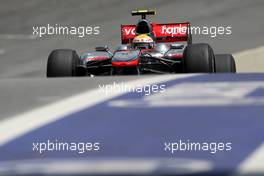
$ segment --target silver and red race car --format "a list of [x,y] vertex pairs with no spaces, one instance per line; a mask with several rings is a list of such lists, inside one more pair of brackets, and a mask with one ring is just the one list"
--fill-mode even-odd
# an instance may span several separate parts
[[232,73],[236,72],[235,60],[231,54],[214,54],[213,50],[208,44],[202,43],[192,44],[192,37],[189,22],[181,23],[157,24],[146,19],[146,15],[154,15],[157,13],[152,10],[137,10],[132,12],[132,16],[141,16],[141,18],[136,25],[121,25],[121,44],[117,49],[110,53],[108,46],[100,47],[96,47],[94,52],[90,52],[84,53],[79,57],[76,51],[68,49],[59,49],[52,51],[48,58],[47,67],[47,77],[80,76],[118,75],[134,75],[153,74],[176,73],[217,73],[221,72]]

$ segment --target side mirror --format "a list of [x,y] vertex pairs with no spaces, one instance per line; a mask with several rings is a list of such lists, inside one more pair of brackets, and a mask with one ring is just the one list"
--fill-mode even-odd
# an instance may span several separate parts
[[98,46],[100,47],[95,47],[95,51],[97,51],[108,52],[109,50],[108,46]]
[[182,44],[171,44],[170,47],[170,49],[183,49],[184,47],[184,45]]

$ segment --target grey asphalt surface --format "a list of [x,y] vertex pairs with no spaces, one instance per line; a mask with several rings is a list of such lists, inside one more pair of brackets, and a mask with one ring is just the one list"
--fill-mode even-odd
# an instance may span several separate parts
[[[232,35],[224,35],[213,38],[209,36],[199,35],[193,35],[194,42],[207,42],[213,47],[216,53],[236,52],[264,45],[264,37],[263,33],[264,23],[264,0],[258,0],[187,0],[88,0],[0,0],[0,92],[0,119],[5,119],[12,115],[26,111],[30,109],[56,101],[75,94],[79,92],[95,88],[100,84],[106,84],[114,80],[119,81],[127,81],[136,77],[114,78],[93,78],[55,79],[49,80],[45,78],[47,56],[53,49],[62,48],[68,48],[75,49],[80,53],[84,51],[90,50],[95,46],[108,44],[113,50],[120,42],[120,24],[135,24],[138,18],[130,15],[131,10],[139,8],[153,9],[157,11],[158,15],[150,18],[156,22],[174,22],[189,21],[195,26],[232,26]],[[52,36],[34,39],[19,39],[15,37],[18,35],[31,35],[33,32],[33,26],[46,26],[47,24],[67,26],[100,26],[100,35],[92,35],[85,38],[80,38],[72,36]],[[15,34],[13,39],[6,39],[7,34]]]
[[[35,108],[44,105],[57,101],[61,100],[66,97],[69,97],[84,91],[88,90],[97,89],[104,85],[116,83],[116,84],[128,81],[127,75],[122,77],[109,77],[89,78],[87,81],[87,78],[71,78],[49,79],[44,80],[46,81],[41,81],[41,79],[30,78],[12,79],[6,79],[0,80],[0,115],[1,119],[7,118]],[[129,77],[130,80],[138,78],[135,76],[131,76],[133,77]]]

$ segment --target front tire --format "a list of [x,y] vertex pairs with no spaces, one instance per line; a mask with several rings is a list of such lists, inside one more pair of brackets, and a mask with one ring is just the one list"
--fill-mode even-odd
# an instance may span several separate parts
[[76,51],[68,49],[59,49],[51,52],[51,53],[49,56],[47,64],[47,77],[68,77],[77,76],[77,66],[79,62],[79,57],[76,52]]
[[188,73],[211,73],[215,72],[215,62],[213,49],[207,44],[202,43],[200,44],[192,44],[187,46],[184,51],[184,64],[185,72]]
[[231,54],[219,54],[215,55],[216,71],[216,73],[236,73],[236,66],[234,58]]

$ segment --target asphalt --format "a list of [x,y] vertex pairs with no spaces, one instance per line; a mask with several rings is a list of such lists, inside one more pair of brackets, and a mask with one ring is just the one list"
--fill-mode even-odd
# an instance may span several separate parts
[[[199,35],[193,35],[194,42],[207,42],[213,47],[216,53],[236,53],[244,50],[258,47],[264,45],[263,22],[264,15],[263,11],[264,1],[260,0],[249,1],[247,0],[176,0],[132,0],[69,0],[65,1],[61,0],[1,0],[0,13],[0,104],[0,119],[4,119],[18,113],[24,112],[39,106],[63,99],[83,91],[95,88],[100,84],[106,84],[114,80],[119,81],[124,81],[135,79],[135,77],[115,78],[89,78],[61,79],[49,80],[45,77],[47,57],[53,49],[62,48],[68,48],[75,49],[80,53],[88,50],[92,50],[94,46],[103,45],[108,45],[113,50],[120,42],[120,24],[133,24],[137,21],[137,17],[131,17],[130,11],[139,8],[153,9],[157,11],[157,16],[151,17],[151,20],[158,22],[174,22],[189,21],[195,26],[232,26],[232,35],[220,36],[213,38],[209,36]],[[29,39],[33,32],[33,27],[40,26],[46,26],[47,24],[67,26],[100,26],[100,35],[93,35],[82,38],[71,36],[48,36],[41,38]],[[264,62],[262,61],[257,65],[263,65],[264,71]]]
[[[13,116],[22,112],[29,111],[37,107],[52,103],[61,100],[66,97],[70,97],[85,91],[95,89],[100,89],[100,86],[111,84],[111,85],[126,82],[128,79],[127,75],[122,77],[114,77],[86,78],[77,78],[79,79],[72,78],[50,79],[45,79],[44,81],[40,79],[30,78],[10,79],[6,79],[0,80],[0,110],[1,114],[0,115],[1,119],[5,119]],[[138,77],[134,76],[135,77],[129,77],[129,80],[135,79]]]

